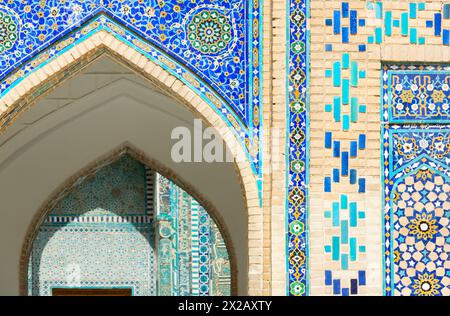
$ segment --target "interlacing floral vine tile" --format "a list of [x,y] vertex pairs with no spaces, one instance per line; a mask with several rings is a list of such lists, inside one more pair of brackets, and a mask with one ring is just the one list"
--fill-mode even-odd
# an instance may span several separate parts
[[383,135],[384,223],[384,290],[387,295],[423,296],[450,295],[450,267],[448,263],[450,252],[450,148],[449,104],[448,81],[450,68],[445,65],[384,65],[382,72],[383,92],[382,96],[384,124],[382,130]]

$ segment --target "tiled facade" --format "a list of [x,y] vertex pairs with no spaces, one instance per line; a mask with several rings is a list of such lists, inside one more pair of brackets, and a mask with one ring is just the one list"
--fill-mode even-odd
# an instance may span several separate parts
[[380,1],[311,1],[311,146],[310,203],[311,293],[319,295],[448,295],[446,240],[448,221],[447,189],[446,132],[448,128],[445,64],[437,65],[431,62],[442,62],[448,45],[449,4],[442,1],[406,1],[402,2]]
[[[236,137],[244,160],[237,163],[247,201],[249,224],[249,294],[326,295],[449,295],[448,231],[449,227],[449,101],[450,3],[446,1],[381,1],[289,0],[265,2],[259,1],[160,1],[149,7],[138,1],[82,1],[69,7],[64,1],[48,6],[38,1],[15,2],[0,0],[0,56],[4,56],[0,70],[0,132],[5,131],[34,100],[48,91],[58,82],[77,73],[77,68],[105,52],[125,62],[200,114],[214,127],[226,127],[221,136],[230,144]],[[195,250],[196,256],[220,257],[223,249]],[[195,237],[201,239],[201,213],[193,213],[191,225],[198,225],[199,233]],[[222,288],[227,276],[217,278],[212,288]],[[200,277],[194,291],[207,294]],[[159,246],[168,250],[172,245],[163,241]],[[174,264],[166,257],[168,270]],[[200,261],[193,266],[201,273]],[[227,267],[219,265],[214,268],[221,271]],[[170,289],[171,280],[164,284]]]

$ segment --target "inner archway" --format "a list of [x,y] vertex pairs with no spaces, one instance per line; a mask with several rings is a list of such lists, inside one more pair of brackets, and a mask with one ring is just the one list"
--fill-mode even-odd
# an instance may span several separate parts
[[48,214],[36,233],[29,256],[27,279],[28,295],[59,295],[75,290],[93,293],[115,290],[128,290],[130,295],[141,296],[169,295],[220,296],[231,294],[229,256],[221,233],[214,221],[195,199],[171,181],[134,158],[139,156],[126,146],[106,160],[101,161],[67,183],[43,211]]
[[[24,245],[31,245],[31,234],[26,235],[27,229],[32,231],[43,218],[43,214],[36,214],[53,194],[54,190],[88,164],[125,143],[132,144],[145,156],[156,162],[164,175],[173,180],[203,205],[207,210],[212,212],[211,216],[218,222],[231,256],[236,259],[231,261],[232,277],[232,293],[247,294],[249,257],[248,238],[248,203],[255,204],[256,198],[247,199],[248,194],[256,195],[256,190],[248,191],[245,187],[251,186],[253,179],[242,180],[242,172],[251,172],[250,168],[238,171],[235,163],[174,163],[170,156],[170,134],[173,128],[181,125],[193,129],[193,121],[198,115],[170,97],[166,96],[150,85],[148,81],[137,76],[131,71],[108,58],[102,58],[40,100],[37,104],[22,115],[1,135],[0,187],[2,191],[2,209],[5,220],[1,222],[2,248],[7,250],[0,283],[5,285],[1,292],[7,294],[18,294],[14,269],[24,281],[24,270],[17,267],[18,257],[25,267],[27,259],[21,249],[24,237],[28,235]],[[22,283],[21,293],[26,294],[25,287]],[[163,142],[161,137],[168,137]],[[217,179],[221,180],[218,186]]]

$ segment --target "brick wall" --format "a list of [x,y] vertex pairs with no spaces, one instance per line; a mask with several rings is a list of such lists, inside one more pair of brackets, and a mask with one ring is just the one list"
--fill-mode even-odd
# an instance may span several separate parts
[[380,97],[381,67],[383,62],[427,62],[448,60],[448,29],[450,24],[443,1],[312,1],[311,2],[311,70],[310,91],[311,95],[310,186],[310,275],[311,295],[344,295],[348,294],[379,295],[383,294],[382,255],[383,236],[382,227],[382,214],[381,151]]

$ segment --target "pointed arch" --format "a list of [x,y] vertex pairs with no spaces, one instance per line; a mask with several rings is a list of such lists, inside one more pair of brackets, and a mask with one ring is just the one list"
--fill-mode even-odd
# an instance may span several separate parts
[[[139,36],[129,31],[113,19],[100,12],[98,16],[92,18],[89,23],[77,29],[69,36],[45,47],[41,47],[33,59],[20,66],[14,71],[0,81],[0,134],[26,109],[30,106],[27,99],[23,98],[28,90],[30,81],[33,87],[43,80],[49,83],[40,87],[45,90],[51,88],[52,84],[48,79],[57,71],[61,81],[77,72],[77,67],[83,69],[82,64],[89,64],[89,58],[98,58],[103,52],[115,55],[135,71],[147,77],[152,76],[161,77],[162,81],[176,78],[189,88],[217,113],[235,134],[238,141],[242,146],[249,160],[254,174],[261,172],[261,165],[259,132],[254,133],[253,128],[248,127],[243,120],[215,89],[201,79],[186,66],[178,62],[170,56]],[[259,129],[260,118],[258,114],[254,125]],[[86,59],[86,63],[73,63],[80,59]],[[161,88],[166,89],[165,85],[169,86],[174,82],[168,82]],[[23,103],[16,103],[20,97]],[[152,62],[151,67],[146,61]],[[70,63],[74,67],[67,67]],[[43,73],[41,69],[47,69]],[[37,94],[42,95],[44,91]]]
[[263,232],[258,228],[263,226],[263,215],[258,194],[257,177],[254,172],[254,167],[251,162],[248,148],[244,148],[236,133],[238,125],[230,124],[230,115],[226,119],[211,107],[210,103],[205,100],[207,96],[212,103],[219,101],[214,96],[207,93],[203,94],[191,84],[187,82],[187,77],[176,76],[166,68],[151,60],[135,47],[130,46],[125,43],[106,30],[101,30],[93,33],[90,37],[79,43],[71,45],[61,54],[36,68],[26,76],[27,80],[22,80],[9,88],[0,99],[0,135],[4,132],[25,112],[39,100],[58,87],[61,83],[74,76],[101,56],[107,55],[130,68],[148,80],[164,94],[176,100],[185,106],[215,129],[235,155],[235,166],[241,182],[242,194],[245,200],[248,214],[248,293],[253,296],[262,293],[263,282],[262,278],[263,262]]
[[172,170],[162,163],[150,157],[143,151],[139,149],[131,143],[126,142],[110,152],[98,158],[76,173],[59,186],[48,198],[34,215],[32,221],[27,230],[26,236],[22,246],[19,273],[19,283],[20,295],[25,296],[28,292],[29,261],[33,243],[41,226],[54,207],[59,202],[72,191],[73,191],[80,182],[80,179],[87,179],[105,166],[112,164],[124,155],[128,155],[145,166],[150,168],[176,184],[179,187],[195,199],[207,212],[215,222],[224,240],[228,253],[231,266],[231,287],[232,295],[238,295],[238,272],[236,252],[228,230],[220,213],[212,203],[210,202],[187,181],[183,179]]

